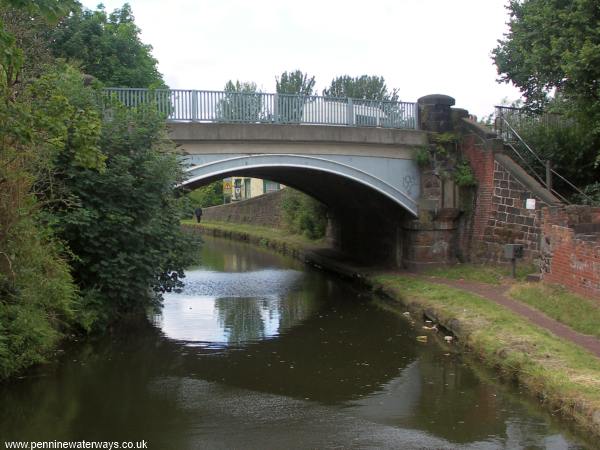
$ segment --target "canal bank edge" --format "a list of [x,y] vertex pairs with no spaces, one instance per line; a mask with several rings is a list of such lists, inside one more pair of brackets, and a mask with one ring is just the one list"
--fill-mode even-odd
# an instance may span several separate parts
[[204,234],[241,241],[267,248],[340,275],[358,280],[365,286],[389,299],[398,302],[416,317],[428,317],[454,334],[459,348],[463,351],[472,353],[487,365],[496,369],[503,379],[517,381],[537,398],[545,408],[572,421],[596,437],[600,438],[600,360],[579,346],[562,340],[548,331],[530,323],[512,312],[469,292],[431,282],[414,275],[363,270],[334,260],[328,260],[318,253],[319,245],[301,237],[285,235],[278,230],[213,222],[200,224],[186,223],[181,226],[188,232]]

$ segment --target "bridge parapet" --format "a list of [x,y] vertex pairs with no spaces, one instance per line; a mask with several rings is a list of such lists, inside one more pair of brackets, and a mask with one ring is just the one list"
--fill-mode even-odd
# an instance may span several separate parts
[[171,122],[256,123],[327,125],[353,127],[376,127],[406,129],[418,129],[418,107],[417,103],[316,96],[310,96],[256,92],[251,93],[174,89],[106,88],[103,92],[102,103],[109,108],[112,101],[117,101],[127,106],[134,107],[152,103]]

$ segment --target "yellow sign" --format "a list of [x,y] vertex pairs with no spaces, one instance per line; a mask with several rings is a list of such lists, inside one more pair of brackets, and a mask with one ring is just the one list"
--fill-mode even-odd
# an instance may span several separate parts
[[223,182],[223,190],[224,194],[231,194],[232,190],[232,184],[230,180],[227,180]]

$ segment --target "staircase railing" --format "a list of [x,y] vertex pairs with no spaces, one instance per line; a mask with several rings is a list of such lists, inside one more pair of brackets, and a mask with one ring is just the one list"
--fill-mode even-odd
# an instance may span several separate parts
[[[544,187],[562,201],[568,204],[572,203],[566,196],[556,190],[554,184],[554,177],[559,178],[561,182],[583,198],[591,202],[591,198],[569,180],[553,168],[551,160],[543,160],[521,136],[517,129],[534,124],[544,126],[562,126],[566,122],[557,114],[546,114],[535,116],[528,114],[517,108],[501,107],[497,105],[495,117],[494,128],[498,136],[502,138],[506,146],[512,150],[519,160],[526,168],[528,173],[532,176]],[[518,120],[508,120],[512,117]],[[521,151],[516,147],[520,147]]]

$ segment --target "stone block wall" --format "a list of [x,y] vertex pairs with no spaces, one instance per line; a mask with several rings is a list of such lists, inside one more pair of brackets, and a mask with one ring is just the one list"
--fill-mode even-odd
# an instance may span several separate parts
[[594,299],[600,303],[600,208],[594,208],[587,206],[565,206],[561,207],[544,208],[543,213],[541,250],[542,272],[542,278],[545,282],[564,285],[571,290]]
[[279,228],[282,224],[282,215],[281,204],[285,189],[272,193],[266,194],[243,201],[206,208],[203,211],[203,220],[226,222],[245,224],[274,228]]
[[[548,205],[532,191],[515,179],[513,175],[496,160],[494,164],[493,181],[494,190],[492,196],[491,212],[483,230],[482,251],[486,257],[495,260],[501,260],[503,256],[503,244],[514,243],[524,245],[524,258],[530,261],[539,258],[541,227],[541,210]],[[536,199],[535,209],[526,209],[526,199]]]
[[[556,199],[538,183],[524,172],[510,157],[503,153],[501,144],[493,140],[483,141],[474,135],[465,137],[462,143],[463,155],[470,163],[478,183],[476,197],[473,208],[473,217],[469,229],[461,230],[459,247],[468,249],[469,260],[478,261],[506,262],[503,256],[503,248],[506,243],[524,244],[524,260],[531,262],[540,258],[541,218],[541,209],[555,203]],[[526,199],[535,199],[535,209],[526,209]]]
[[457,218],[460,213],[459,209],[449,208],[439,210],[431,220],[412,220],[403,222],[402,230],[404,241],[403,246],[403,266],[410,270],[421,270],[433,267],[446,266],[456,263],[457,259]]

